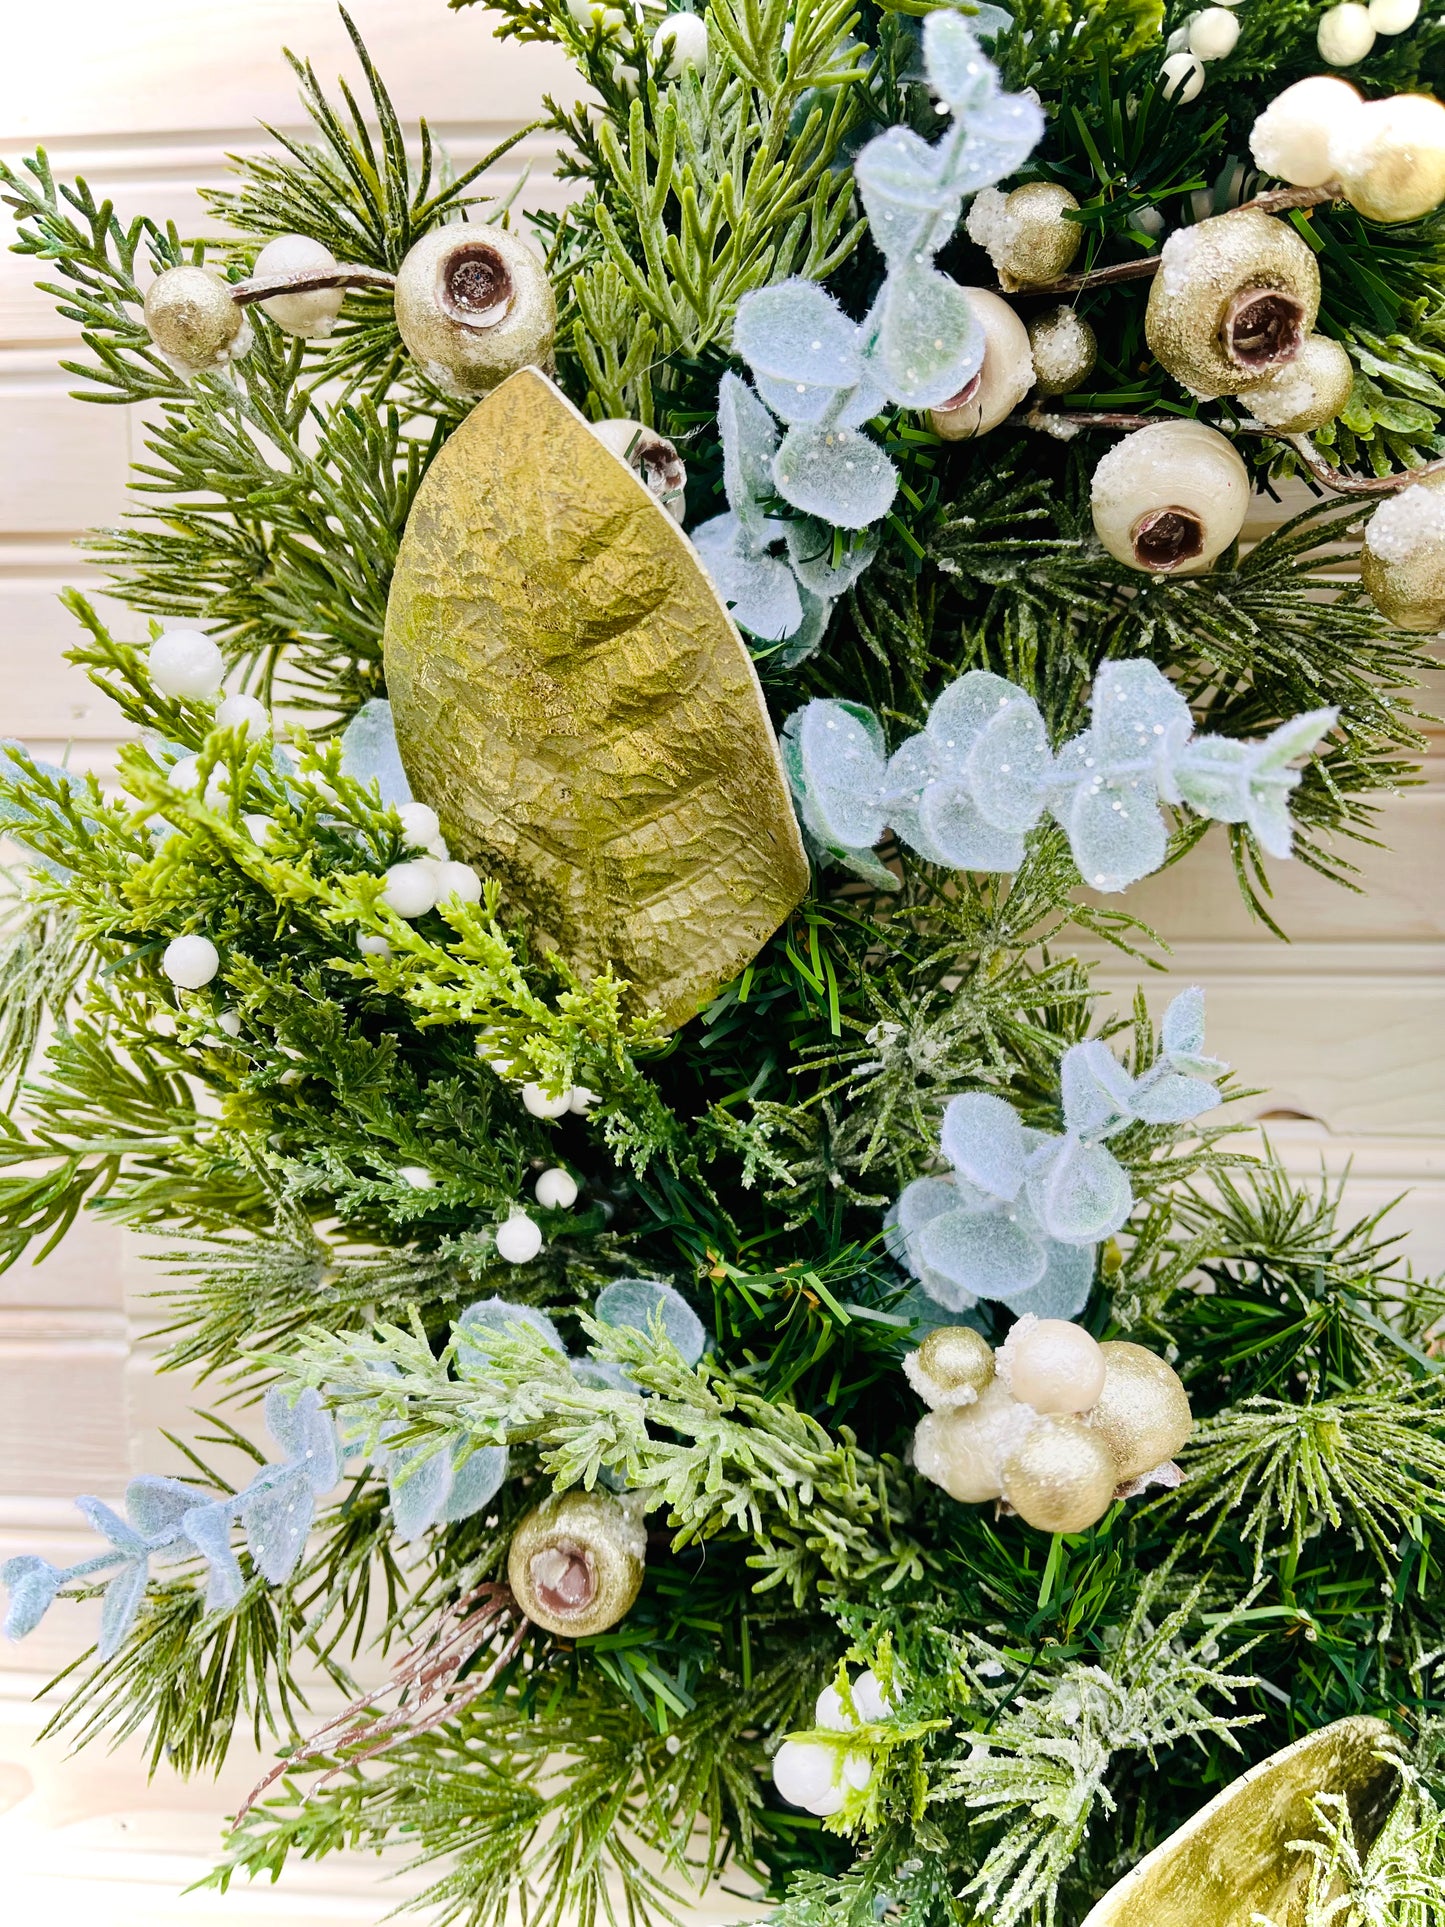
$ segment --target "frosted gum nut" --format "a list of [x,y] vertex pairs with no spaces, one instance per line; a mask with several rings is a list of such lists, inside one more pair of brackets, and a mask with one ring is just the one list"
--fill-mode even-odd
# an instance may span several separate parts
[[1107,551],[1128,566],[1146,573],[1196,573],[1206,568],[1240,535],[1250,498],[1248,474],[1236,449],[1224,436],[1203,424],[1178,419],[1153,423],[1120,441],[1102,457],[1094,472],[1091,501],[1095,530]]
[[969,288],[962,290],[984,334],[984,352],[979,371],[959,392],[929,413],[933,430],[944,440],[968,439],[989,432],[1001,424],[1034,385],[1034,368],[1027,329],[1008,303],[987,289]]
[[1286,434],[1310,433],[1335,419],[1348,401],[1354,383],[1354,368],[1345,349],[1330,337],[1311,334],[1298,357],[1263,383],[1252,385],[1247,392],[1247,405],[1257,420]]
[[1078,1533],[1096,1523],[1108,1509],[1120,1480],[1109,1444],[1077,1418],[1060,1417],[1039,1421],[1001,1461],[1001,1480],[1004,1497],[1024,1521],[1038,1530],[1053,1533]]
[[1439,475],[1407,488],[1380,504],[1365,529],[1361,553],[1361,580],[1379,611],[1398,627],[1423,634],[1445,629],[1445,475]]
[[196,372],[215,367],[228,359],[242,333],[244,318],[241,307],[233,300],[229,283],[211,268],[185,264],[165,270],[151,283],[144,300],[144,319],[153,342],[164,353]]
[[1097,340],[1092,326],[1072,307],[1061,305],[1036,316],[1029,324],[1028,333],[1038,394],[1052,396],[1069,393],[1080,387],[1094,367],[1097,357]]
[[404,344],[427,378],[444,391],[464,396],[483,395],[524,366],[550,362],[556,323],[555,295],[541,262],[527,245],[511,233],[492,225],[455,225],[435,230],[416,243],[404,258],[395,286],[395,319]]
[[1240,393],[1297,357],[1315,324],[1320,300],[1320,273],[1311,249],[1289,224],[1252,209],[1237,209],[1176,231],[1165,243],[1149,295],[1145,321],[1147,342],[1156,359],[1191,392],[1206,397]]
[[1080,208],[1076,197],[1062,184],[1035,180],[1005,195],[995,188],[986,188],[976,195],[965,224],[970,237],[988,253],[1006,292],[1050,283],[1066,273],[1082,243],[1083,227],[1065,217]]
[[994,1353],[980,1332],[968,1327],[939,1327],[927,1335],[917,1350],[904,1356],[904,1372],[914,1390],[932,1409],[972,1405],[995,1378]]
[[1125,1341],[1108,1341],[1100,1347],[1106,1367],[1102,1393],[1085,1422],[1111,1453],[1118,1483],[1130,1482],[1172,1459],[1188,1439],[1193,1421],[1183,1384],[1166,1360],[1141,1346]]
[[1311,76],[1285,89],[1256,119],[1250,137],[1250,149],[1255,162],[1267,174],[1299,187],[1319,187],[1335,179],[1332,142],[1362,105],[1360,95],[1348,82],[1333,76]]
[[1445,201],[1445,105],[1424,95],[1402,95],[1364,104],[1331,144],[1339,178],[1349,203],[1369,219],[1383,224],[1421,219]]
[[635,1602],[644,1574],[646,1536],[632,1507],[604,1493],[574,1491],[548,1498],[524,1518],[513,1535],[508,1557],[508,1581],[525,1616],[553,1633],[575,1637],[598,1633],[619,1622]]

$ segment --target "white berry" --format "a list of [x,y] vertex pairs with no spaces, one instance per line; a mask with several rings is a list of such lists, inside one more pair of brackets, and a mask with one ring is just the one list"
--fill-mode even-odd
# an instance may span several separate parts
[[1317,32],[1317,46],[1321,57],[1332,66],[1342,67],[1355,65],[1370,53],[1376,37],[1376,30],[1367,7],[1354,0],[1345,0],[1345,4],[1332,8],[1320,17]]
[[869,1669],[860,1674],[853,1683],[852,1692],[854,1703],[862,1720],[869,1724],[881,1722],[891,1717],[894,1708],[873,1672]]
[[1219,60],[1233,52],[1240,36],[1240,23],[1233,13],[1218,5],[1206,8],[1193,19],[1188,31],[1188,51],[1204,61]]
[[271,729],[271,716],[263,703],[249,694],[236,693],[226,697],[217,707],[215,714],[216,727],[239,730],[244,734],[266,735]]
[[225,664],[221,651],[211,637],[195,630],[177,629],[163,633],[151,646],[148,663],[151,680],[161,694],[174,698],[208,700],[215,697],[222,686]]
[[1369,0],[1368,11],[1371,24],[1377,33],[1390,36],[1405,32],[1414,24],[1420,14],[1420,0]]
[[569,1209],[576,1201],[579,1189],[576,1181],[568,1171],[560,1167],[553,1167],[543,1172],[536,1181],[535,1192],[538,1205],[548,1209]]
[[220,958],[216,944],[202,935],[187,935],[176,938],[167,946],[162,958],[162,969],[172,983],[182,989],[199,989],[211,982],[219,970]]
[[463,863],[448,860],[435,863],[433,874],[436,881],[438,903],[454,898],[466,903],[478,903],[482,898],[482,883],[475,870]]
[[1192,53],[1180,52],[1169,56],[1162,64],[1160,71],[1164,97],[1172,102],[1183,104],[1193,101],[1202,90],[1205,76],[1203,63]]
[[424,803],[413,801],[397,806],[397,814],[402,826],[403,838],[407,847],[425,849],[437,839],[440,829],[439,817],[432,808]]
[[706,22],[696,14],[679,13],[670,17],[660,25],[653,37],[652,52],[654,68],[666,80],[676,80],[687,65],[695,68],[700,76],[707,71],[709,52]]
[[784,1740],[773,1759],[771,1776],[778,1791],[789,1804],[801,1807],[821,1817],[837,1812],[843,1803],[844,1796],[839,1781],[839,1758],[834,1748],[821,1742]]
[[819,1694],[815,1707],[814,1725],[819,1729],[835,1731],[849,1730],[855,1723],[851,1715],[845,1708],[837,1684],[830,1684]]
[[193,790],[199,781],[199,758],[193,754],[178,759],[167,772],[167,782],[169,786],[181,790]]
[[495,1241],[498,1254],[505,1262],[516,1264],[527,1263],[536,1257],[542,1248],[543,1238],[540,1227],[524,1213],[515,1210],[505,1223],[497,1227]]
[[385,885],[379,900],[399,916],[408,919],[420,917],[433,908],[438,898],[435,875],[429,864],[421,862],[405,862],[391,866],[385,873]]
[[392,953],[392,946],[384,936],[364,932],[357,935],[356,946],[359,953],[364,956],[389,957]]
[[234,1009],[227,1009],[218,1014],[217,1021],[218,1027],[227,1037],[236,1038],[241,1035],[243,1025],[240,1013]]
[[573,1114],[584,1115],[600,1100],[598,1094],[582,1084],[573,1088],[570,1094],[570,1109]]
[[1362,104],[1357,91],[1347,82],[1334,76],[1311,76],[1284,90],[1255,121],[1250,138],[1251,155],[1263,171],[1296,186],[1319,187],[1334,179],[1335,165],[1330,145],[1339,131],[1351,123]]
[[428,1190],[435,1188],[437,1182],[434,1174],[425,1167],[410,1165],[398,1168],[397,1176],[413,1189]]
[[544,1119],[556,1119],[567,1113],[571,1107],[572,1091],[568,1089],[555,1096],[548,1094],[539,1083],[530,1082],[523,1085],[522,1098],[524,1106],[531,1115]]
[[[331,333],[343,303],[346,291],[340,287],[274,295],[258,304],[285,332],[302,337],[321,338]],[[281,236],[266,245],[256,259],[253,275],[260,279],[284,275],[300,276],[332,273],[338,267],[334,256],[322,244],[310,238],[295,234]]]

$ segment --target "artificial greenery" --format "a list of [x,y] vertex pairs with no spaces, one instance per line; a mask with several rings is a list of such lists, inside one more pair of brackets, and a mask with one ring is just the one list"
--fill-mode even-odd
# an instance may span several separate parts
[[[1164,1017],[1178,984],[1108,1020],[1075,947],[1087,935],[1157,967],[1168,953],[1122,898],[1088,897],[1065,828],[1034,810],[999,868],[953,869],[879,815],[853,873],[819,864],[810,893],[736,980],[675,1033],[530,943],[497,882],[408,919],[387,904],[387,871],[414,855],[404,814],[347,764],[345,725],[386,688],[382,640],[391,567],[417,490],[465,410],[408,357],[384,284],[349,290],[334,334],[302,342],[253,307],[254,345],[225,370],[184,376],[151,345],[140,304],[153,273],[189,260],[244,278],[265,240],[299,231],[383,280],[429,230],[460,218],[525,225],[487,176],[511,141],[455,177],[423,128],[410,135],[358,40],[364,92],[335,104],[295,61],[315,137],[239,163],[205,242],[115,212],[35,159],[0,171],[21,240],[85,342],[82,398],[150,407],[132,522],[91,538],[122,604],[215,635],[231,677],[273,706],[270,730],[158,689],[146,650],[115,640],[78,596],[76,661],[132,727],[113,785],[0,753],[0,819],[20,850],[0,923],[0,1262],[46,1252],[86,1210],[151,1235],[168,1353],[220,1405],[175,1463],[206,1518],[230,1520],[271,1477],[236,1425],[263,1389],[325,1399],[347,1467],[289,1577],[237,1540],[232,1591],[207,1601],[206,1547],[174,1534],[122,1640],[76,1664],[54,1726],[80,1741],[142,1733],[152,1765],[210,1771],[242,1728],[280,1748],[283,1769],[236,1823],[216,1883],[345,1847],[411,1850],[441,1920],[498,1927],[520,1899],[541,1922],[666,1919],[708,1880],[770,1899],[781,1927],[1070,1922],[1246,1766],[1339,1716],[1382,1715],[1414,1750],[1399,1805],[1373,1851],[1322,1795],[1308,1922],[1427,1927],[1441,1880],[1445,1394],[1433,1339],[1445,1298],[1401,1259],[1384,1213],[1350,1224],[1336,1192],[1244,1155],[1200,1101],[1157,1117],[1145,1097],[1165,1074],[1215,1093],[1195,999]],[[959,444],[880,392],[865,433],[898,482],[887,514],[857,540],[728,462],[748,366],[733,324],[784,281],[794,308],[855,323],[891,299],[852,163],[890,127],[933,147],[944,131],[922,58],[929,0],[711,0],[705,70],[654,49],[664,11],[501,0],[501,35],[566,49],[589,104],[545,106],[572,201],[529,225],[558,295],[557,381],[587,416],[631,416],[672,436],[688,465],[686,529],[741,520],[794,590],[804,630],[740,616],[778,729],[800,714],[866,716],[875,760],[918,737],[943,692],[973,671],[1008,680],[1045,763],[1088,725],[1090,698],[1130,661],[1230,757],[1302,713],[1336,712],[1290,795],[1296,860],[1354,888],[1377,797],[1413,779],[1421,640],[1392,628],[1339,569],[1372,504],[1325,497],[1202,575],[1146,580],[1104,555],[1089,524],[1087,477],[1116,430],[1094,415],[1243,417],[1185,393],[1147,355],[1141,277],[1088,283],[1077,297],[1102,346],[1088,389]],[[1015,1313],[996,1300],[944,1309],[914,1280],[884,1212],[947,1165],[949,1105],[997,1106],[1063,1145],[1079,1064],[1133,1095],[1105,1132],[1124,1212],[1080,1244],[1081,1323],[1169,1356],[1197,1420],[1180,1488],[1114,1505],[1089,1532],[1051,1538],[919,1480],[907,1458],[917,1407],[899,1365],[928,1329],[962,1316],[999,1341]],[[1249,197],[1248,127],[1282,86],[1312,71],[1320,0],[1246,0],[1238,46],[1189,105],[1164,97],[1160,49],[1186,10],[1145,0],[1022,0],[1008,11],[966,8],[1006,90],[1043,99],[1044,136],[1006,181],[1057,180],[1080,198],[1080,272],[1150,260],[1170,227]],[[1390,476],[1445,453],[1445,214],[1386,231],[1328,203],[1290,214],[1322,265],[1321,327],[1347,345],[1356,391],[1317,449],[1359,475]],[[610,1631],[564,1642],[516,1614],[505,1581],[511,1532],[543,1496],[577,1485],[643,1494],[650,1539],[641,1595]],[[778,1796],[768,1762],[863,1665],[888,1691],[890,1717],[838,1733],[872,1771],[823,1822]],[[1267,925],[1273,861],[1253,822],[1210,823],[1165,800],[1160,860],[1228,836],[1244,897]],[[1370,95],[1429,84],[1445,57],[1438,5],[1351,76]],[[604,1315],[628,1279],[664,1281],[705,1328],[705,1349]],[[465,1517],[421,1504],[414,1481],[506,1448],[507,1478]],[[951,214],[928,257],[960,284],[994,277]],[[197,933],[217,947],[217,975],[190,991],[166,974],[168,944]],[[1235,440],[1262,489],[1300,464],[1294,446],[1249,432]],[[318,1736],[297,1677],[317,1667],[353,1704]],[[520,1205],[543,1233],[536,1257],[509,1263],[497,1236]],[[353,1677],[367,1643],[398,1667],[389,1707]],[[575,1206],[539,1204],[536,1178],[559,1165],[580,1184]],[[67,1598],[103,1574],[57,1576]]]

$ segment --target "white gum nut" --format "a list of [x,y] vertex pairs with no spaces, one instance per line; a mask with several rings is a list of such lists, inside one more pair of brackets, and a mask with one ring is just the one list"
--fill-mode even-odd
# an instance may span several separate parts
[[945,440],[962,440],[988,433],[1001,424],[1028,393],[1034,382],[1034,367],[1027,328],[1006,301],[989,290],[967,287],[963,291],[984,333],[985,345],[982,367],[960,393],[929,413],[932,427]]
[[1206,569],[1239,535],[1248,508],[1250,487],[1246,468],[1233,444],[1217,431],[1196,422],[1179,419],[1154,423],[1120,441],[1102,457],[1093,475],[1092,508],[1095,530],[1107,551],[1128,566],[1146,573],[1194,574]]

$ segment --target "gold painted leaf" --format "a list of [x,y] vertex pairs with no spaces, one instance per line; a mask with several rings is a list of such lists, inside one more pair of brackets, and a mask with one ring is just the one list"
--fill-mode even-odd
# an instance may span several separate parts
[[500,880],[535,941],[590,976],[609,966],[632,983],[631,1000],[680,1025],[747,964],[806,891],[808,867],[757,677],[745,647],[691,545],[662,506],[542,373],[523,369],[482,400],[439,453],[417,494],[400,548],[386,619],[385,663],[400,752],[415,795],[437,809],[453,850]]
[[1291,1849],[1291,1842],[1318,1836],[1311,1800],[1319,1791],[1345,1795],[1361,1852],[1367,1851],[1382,1828],[1399,1789],[1399,1774],[1386,1755],[1399,1750],[1390,1728],[1379,1720],[1356,1716],[1338,1721],[1307,1736],[1248,1770],[1147,1856],[1091,1910],[1082,1927],[1249,1927],[1256,1915],[1265,1915],[1279,1927],[1301,1927],[1312,1865],[1310,1857]]

